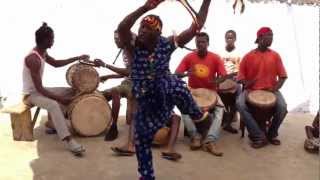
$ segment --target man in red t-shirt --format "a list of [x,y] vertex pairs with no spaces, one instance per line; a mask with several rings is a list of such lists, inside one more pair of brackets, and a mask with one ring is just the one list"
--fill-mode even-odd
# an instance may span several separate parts
[[[287,74],[283,65],[281,58],[277,52],[269,48],[271,46],[273,38],[273,34],[271,29],[267,27],[261,27],[257,33],[257,37],[256,42],[259,46],[245,55],[240,64],[240,70],[238,74],[238,80],[243,84],[245,89],[238,98],[236,104],[237,108],[241,115],[249,132],[249,136],[252,141],[252,148],[259,148],[267,145],[269,139],[270,144],[280,145],[280,140],[277,139],[278,134],[278,130],[287,113],[287,105],[282,95],[279,90],[287,78]],[[264,133],[257,124],[246,104],[246,97],[249,90],[265,90],[272,91],[277,97],[272,123],[266,135]]]
[[[226,73],[223,62],[218,55],[208,51],[207,50],[209,43],[209,37],[206,33],[202,32],[196,36],[196,41],[197,51],[189,53],[190,54],[186,55],[176,70],[176,74],[180,76],[189,76],[188,86],[193,89],[204,88],[216,91],[216,85],[213,81],[219,76],[223,76],[227,74]],[[197,149],[202,147],[206,151],[214,155],[218,156],[222,156],[224,154],[217,148],[216,142],[219,138],[224,106],[219,96],[217,105],[210,114],[213,121],[205,139],[201,145],[201,133],[197,132],[195,125],[189,116],[182,114],[182,118],[189,135],[191,136],[191,143],[190,147],[192,150]],[[188,72],[187,75],[183,73]]]

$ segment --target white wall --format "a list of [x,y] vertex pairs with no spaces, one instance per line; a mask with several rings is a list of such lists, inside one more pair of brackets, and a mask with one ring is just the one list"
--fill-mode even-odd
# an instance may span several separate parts
[[[79,55],[83,53],[90,54],[92,58],[101,58],[111,63],[116,55],[117,50],[113,42],[113,32],[117,25],[123,17],[143,3],[145,1],[116,1],[90,0],[30,0],[26,1],[16,0],[3,0],[0,7],[0,21],[2,25],[0,29],[1,64],[0,71],[0,93],[12,99],[17,99],[21,89],[21,80],[22,62],[24,57],[34,45],[34,31],[45,21],[55,30],[55,45],[48,51],[53,57],[62,58]],[[284,95],[288,103],[289,110],[293,110],[302,103],[309,101],[304,107],[314,112],[319,108],[319,11],[317,7],[299,6],[288,6],[284,4],[273,3],[265,4],[251,4],[247,1],[245,13],[240,16],[239,12],[233,15],[232,2],[215,0],[211,7],[205,28],[210,36],[210,50],[217,52],[224,46],[224,34],[227,29],[235,29],[238,34],[237,46],[244,53],[255,47],[254,41],[257,29],[262,26],[270,26],[274,32],[274,41],[272,48],[279,52],[282,57],[289,76],[288,80],[282,89]],[[179,32],[190,25],[191,19],[186,10],[179,4],[173,1],[166,1],[152,12],[161,16],[164,23],[164,35],[171,35],[173,30]],[[44,81],[45,86],[66,86],[65,73],[67,67],[56,69],[46,66]],[[172,55],[171,70],[174,71],[180,60],[188,51],[178,50]],[[118,81],[114,80],[101,85],[100,89],[116,85]],[[200,5],[201,1],[190,1],[197,10]],[[102,75],[109,72],[104,69],[99,71]],[[187,46],[194,47],[193,41]],[[122,66],[121,59],[116,64]],[[125,113],[123,105],[121,113]],[[133,30],[137,29],[136,25]]]

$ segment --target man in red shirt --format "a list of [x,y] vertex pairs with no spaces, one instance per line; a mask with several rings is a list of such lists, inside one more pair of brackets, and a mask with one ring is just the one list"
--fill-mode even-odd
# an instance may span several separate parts
[[[268,139],[271,144],[280,145],[280,140],[277,139],[278,134],[278,130],[287,113],[287,105],[282,95],[279,90],[287,78],[287,74],[283,65],[281,58],[277,52],[269,48],[271,46],[273,38],[273,34],[271,29],[267,27],[261,27],[257,33],[257,37],[256,42],[259,46],[245,55],[240,64],[240,70],[238,74],[238,80],[243,84],[245,89],[238,98],[236,104],[237,108],[241,115],[249,132],[249,136],[252,141],[252,148],[260,148],[268,144]],[[272,91],[277,97],[272,123],[266,135],[263,132],[260,128],[250,112],[246,103],[246,97],[249,90],[265,90]]]
[[[218,55],[207,50],[209,43],[209,38],[208,34],[202,32],[196,35],[196,42],[197,50],[186,55],[176,70],[176,74],[183,77],[186,70],[189,78],[188,82],[188,86],[193,89],[204,88],[216,91],[216,85],[213,81],[215,80],[217,76],[222,76],[226,75],[226,70],[225,70],[223,62]],[[210,115],[213,121],[210,127],[209,131],[202,144],[200,140],[202,135],[197,130],[194,123],[189,116],[182,114],[182,118],[187,129],[188,133],[191,137],[191,143],[190,148],[193,150],[197,149],[201,147],[206,151],[214,155],[218,156],[222,156],[224,154],[217,148],[216,142],[219,138],[224,106],[219,96],[218,98],[218,102],[212,113]]]

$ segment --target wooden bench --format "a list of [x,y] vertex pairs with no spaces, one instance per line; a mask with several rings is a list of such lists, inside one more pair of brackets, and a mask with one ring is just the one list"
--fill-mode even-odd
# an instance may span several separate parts
[[40,111],[40,107],[37,107],[36,111],[32,119],[31,118],[31,108],[36,107],[37,106],[31,106],[27,105],[22,102],[20,103],[12,106],[6,107],[1,110],[2,113],[9,113],[11,118],[11,123],[13,134],[13,139],[17,141],[32,141],[34,140],[33,135],[33,129],[38,115]]

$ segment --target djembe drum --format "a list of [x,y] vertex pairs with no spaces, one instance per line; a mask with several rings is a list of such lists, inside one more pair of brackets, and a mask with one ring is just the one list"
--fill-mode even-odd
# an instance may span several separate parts
[[237,84],[234,80],[230,79],[226,79],[225,81],[219,84],[218,89],[218,93],[222,101],[225,106],[226,111],[223,116],[223,122],[228,123],[226,122],[230,122],[233,118],[235,114],[235,106],[236,98]]
[[[203,88],[199,88],[195,89],[190,89],[192,96],[195,101],[200,108],[203,112],[210,112],[213,110],[217,103],[217,94],[215,91]],[[212,120],[209,115],[208,117],[201,121],[199,121],[195,122],[195,125],[199,133],[204,137],[206,136],[209,129],[212,123]]]
[[68,119],[70,119],[73,130],[78,134],[82,136],[96,136],[106,131],[109,126],[111,122],[111,109],[109,105],[103,95],[97,92],[89,94],[81,95],[74,99],[68,107],[67,113]]
[[276,97],[273,92],[262,90],[255,90],[248,93],[246,99],[247,103],[252,114],[254,118],[257,122],[262,131],[267,132],[267,129],[271,122],[271,117],[273,116],[275,103],[276,103]]
[[77,93],[78,94],[82,94],[91,93],[97,89],[99,82],[99,76],[97,72],[92,66],[80,63],[76,63],[69,67],[66,73],[66,78],[67,82]]

